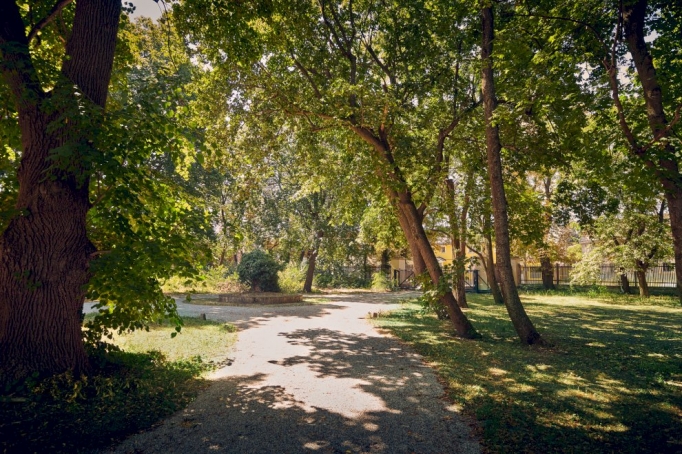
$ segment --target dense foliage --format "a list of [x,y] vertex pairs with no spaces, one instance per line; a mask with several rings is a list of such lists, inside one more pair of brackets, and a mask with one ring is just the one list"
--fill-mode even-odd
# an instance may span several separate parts
[[249,286],[252,291],[276,292],[280,291],[278,273],[282,267],[277,263],[275,259],[263,251],[259,250],[255,250],[245,254],[237,268],[237,272],[241,282]]

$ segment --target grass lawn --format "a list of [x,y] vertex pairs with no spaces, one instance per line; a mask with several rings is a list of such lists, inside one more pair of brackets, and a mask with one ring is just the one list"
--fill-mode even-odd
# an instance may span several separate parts
[[150,331],[136,331],[123,335],[115,335],[113,343],[128,352],[141,353],[152,351],[159,351],[170,361],[187,360],[200,355],[202,362],[221,362],[226,359],[230,347],[236,340],[236,328],[232,325],[209,320],[185,317],[182,329],[175,338],[171,339],[171,334],[176,330],[166,322],[150,326]]
[[163,418],[186,406],[206,384],[203,374],[226,359],[229,347],[236,341],[235,327],[216,322],[185,317],[185,326],[175,338],[170,337],[174,329],[167,324],[152,325],[149,332],[142,331],[115,337],[114,342],[125,351],[97,352],[91,355],[92,371],[86,376],[75,378],[69,373],[45,379],[33,378],[8,390],[0,390],[0,453],[29,452],[72,453],[89,453],[131,434],[148,428]]
[[448,324],[430,315],[422,315],[418,303],[406,303],[401,310],[380,317],[374,322],[414,346],[436,368],[447,387],[451,399],[479,421],[478,429],[489,452],[650,453],[682,453],[682,308],[670,298],[658,297],[649,301],[617,295],[592,295],[525,293],[521,297],[529,315],[539,330],[554,346],[547,348],[521,346],[503,307],[495,305],[489,295],[468,295],[471,308],[464,311],[484,337],[481,341],[469,341],[453,338]]

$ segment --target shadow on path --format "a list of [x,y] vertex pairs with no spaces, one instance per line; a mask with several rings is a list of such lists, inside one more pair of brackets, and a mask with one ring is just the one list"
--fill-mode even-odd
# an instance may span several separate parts
[[443,400],[444,392],[431,369],[424,365],[420,357],[394,339],[378,334],[362,317],[381,301],[373,295],[364,302],[364,295],[340,295],[338,306],[311,314],[280,313],[249,324],[249,328],[240,333],[233,365],[214,373],[214,383],[187,409],[171,418],[155,430],[130,438],[116,448],[115,452],[174,453],[234,452],[243,453],[294,453],[305,452],[338,453],[474,453],[480,450],[478,442],[472,439],[469,428],[456,409]]

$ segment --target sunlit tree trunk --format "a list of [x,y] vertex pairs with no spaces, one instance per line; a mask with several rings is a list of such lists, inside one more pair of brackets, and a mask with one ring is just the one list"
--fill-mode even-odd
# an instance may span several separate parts
[[[649,127],[655,139],[660,141],[657,146],[646,148],[639,146],[628,128],[623,114],[620,122],[634,152],[653,170],[663,187],[667,203],[673,240],[678,296],[682,304],[682,179],[677,158],[677,151],[671,141],[661,141],[674,133],[668,126],[668,119],[664,110],[662,92],[651,55],[646,42],[645,20],[647,12],[648,0],[640,0],[633,2],[621,2],[624,25],[624,34],[628,49],[631,53],[639,81],[643,89],[643,94]],[[612,87],[614,82],[612,77]]]

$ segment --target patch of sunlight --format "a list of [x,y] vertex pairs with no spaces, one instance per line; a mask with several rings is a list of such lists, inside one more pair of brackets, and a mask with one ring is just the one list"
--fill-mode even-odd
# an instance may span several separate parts
[[579,416],[577,414],[564,412],[562,413],[558,413],[552,414],[548,416],[537,416],[537,422],[542,425],[550,427],[554,426],[558,426],[574,428],[582,426]]
[[367,422],[363,424],[363,428],[368,431],[374,432],[379,430],[379,426],[376,424]]
[[650,353],[645,356],[659,358],[667,358],[667,355],[665,355],[658,353]]
[[592,426],[593,429],[599,430],[605,432],[621,432],[619,433],[627,432],[630,428],[621,423],[612,423],[612,424]]
[[584,408],[585,411],[590,413],[597,418],[602,419],[615,419],[615,416],[610,413],[598,409],[586,407],[587,408]]
[[570,386],[577,385],[581,382],[585,382],[586,380],[572,372],[566,373],[561,373],[556,381],[559,383]]
[[561,390],[557,392],[558,396],[566,398],[575,398],[589,400],[594,402],[607,403],[612,402],[618,399],[617,396],[610,394],[597,394],[590,392],[585,391],[578,389],[569,389],[567,390]]
[[603,348],[607,347],[606,345],[600,342],[591,342],[584,345],[592,347],[598,347]]
[[660,402],[662,403],[655,404],[653,407],[667,413],[670,413],[679,417],[682,418],[682,409],[678,406],[671,404],[668,402]]
[[509,392],[518,393],[528,393],[537,391],[537,388],[526,384],[518,383],[516,383],[511,385],[506,388]]
[[669,381],[664,381],[665,384],[671,386],[678,387],[682,388],[682,382],[673,381],[671,380],[667,380]]
[[490,374],[497,377],[502,376],[508,373],[507,371],[498,368],[492,367],[488,369],[488,370]]
[[597,375],[596,380],[601,386],[606,387],[615,387],[623,385],[623,381],[613,379],[608,376],[602,372]]

